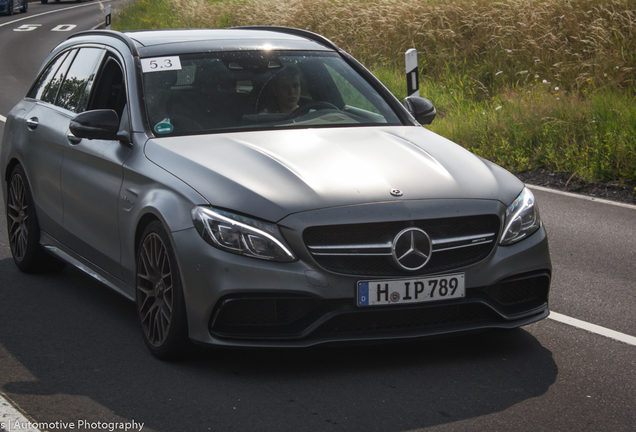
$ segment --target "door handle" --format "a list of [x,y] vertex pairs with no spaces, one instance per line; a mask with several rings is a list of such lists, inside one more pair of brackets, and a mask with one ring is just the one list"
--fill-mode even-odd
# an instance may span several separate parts
[[28,128],[32,130],[36,129],[39,123],[39,119],[37,117],[33,117],[31,118],[26,120],[26,124]]
[[67,136],[68,141],[72,144],[78,144],[81,142],[82,138],[77,137],[71,133],[68,133]]

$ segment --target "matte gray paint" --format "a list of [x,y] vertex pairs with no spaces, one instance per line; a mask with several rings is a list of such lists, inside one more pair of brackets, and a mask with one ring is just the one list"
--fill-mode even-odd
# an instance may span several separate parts
[[[63,147],[66,141],[62,129],[70,122],[71,114],[65,110],[52,108],[49,104],[33,103],[22,119],[17,119],[18,127],[22,129],[25,139],[34,145],[24,146],[22,154],[26,173],[29,180],[36,207],[39,211],[41,228],[53,234],[60,234],[62,230],[63,216],[63,207],[60,186],[60,174],[63,156]],[[32,129],[25,126],[25,120],[37,118],[38,124],[36,128]],[[31,174],[37,172],[37,176]]]
[[[395,200],[434,199],[489,199],[508,204],[519,194],[523,186],[514,176],[486,162],[457,145],[421,127],[409,126],[289,130],[224,134],[152,139],[146,145],[145,152],[148,158],[192,186],[213,205],[276,222],[291,213],[316,209]],[[390,192],[394,187],[403,191],[403,197],[393,197]]]

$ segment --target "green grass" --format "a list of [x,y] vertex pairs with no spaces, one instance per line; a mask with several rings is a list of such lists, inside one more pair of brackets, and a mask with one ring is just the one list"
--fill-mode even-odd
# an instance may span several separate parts
[[111,28],[119,30],[124,29],[128,30],[147,29],[170,28],[180,28],[180,15],[175,12],[175,6],[171,0],[141,0],[128,7],[118,14],[116,16],[112,23]]
[[440,113],[430,129],[515,172],[537,168],[570,173],[585,181],[611,180],[636,182],[636,0],[449,0],[445,2],[428,0],[141,0],[113,18],[113,28],[121,30],[158,28],[221,27],[256,24],[293,26],[324,34],[360,60],[401,100],[405,95],[404,52],[413,46],[419,50],[420,94],[432,100]]
[[439,118],[431,125],[431,129],[482,156],[516,172],[520,172],[536,168],[544,168],[552,171],[570,173],[585,181],[611,180],[636,181],[636,101],[632,95],[609,89],[604,89],[578,94],[569,93],[552,84],[540,82],[530,86],[519,87],[495,93],[490,99],[475,99],[460,80],[448,79],[441,93],[436,82],[427,81],[419,92],[434,101],[440,113]]

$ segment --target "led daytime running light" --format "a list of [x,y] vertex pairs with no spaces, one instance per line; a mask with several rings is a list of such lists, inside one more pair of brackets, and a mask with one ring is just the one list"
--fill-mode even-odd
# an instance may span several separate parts
[[[284,243],[273,235],[263,230],[270,226],[279,229],[274,225],[254,220],[255,224],[262,225],[262,229],[240,221],[231,216],[249,221],[249,218],[221,211],[216,211],[209,208],[195,207],[193,211],[193,219],[199,232],[207,242],[225,251],[267,260],[288,262],[296,260],[295,256]],[[258,247],[258,242],[265,246],[269,243],[275,249],[274,254],[263,253],[265,247]],[[231,237],[236,234],[236,243],[234,247]],[[227,236],[227,242],[222,238]]]
[[500,242],[501,245],[509,245],[517,242],[527,237],[540,228],[541,224],[540,217],[538,208],[536,204],[534,196],[528,188],[524,188],[523,190],[506,211],[506,224]]

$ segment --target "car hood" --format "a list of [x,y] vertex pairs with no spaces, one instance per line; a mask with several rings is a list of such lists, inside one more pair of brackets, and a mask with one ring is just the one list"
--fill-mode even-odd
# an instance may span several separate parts
[[[144,149],[147,158],[191,186],[212,205],[276,222],[292,213],[332,207],[402,200],[453,199],[498,200],[507,205],[516,198],[524,184],[503,169],[478,157],[459,146],[421,127],[409,126],[287,130],[158,138],[149,140]],[[399,189],[403,196],[392,196],[392,189]]]

